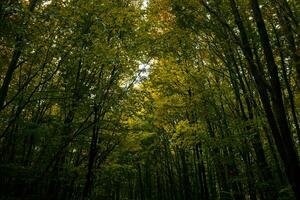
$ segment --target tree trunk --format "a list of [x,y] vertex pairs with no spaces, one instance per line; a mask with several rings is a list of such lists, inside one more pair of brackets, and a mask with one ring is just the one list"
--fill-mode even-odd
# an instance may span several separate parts
[[88,163],[88,167],[86,176],[86,180],[83,191],[83,199],[89,198],[88,197],[91,192],[93,180],[93,168],[95,160],[97,153],[97,147],[98,137],[99,127],[98,123],[99,119],[98,107],[96,104],[94,107],[94,123],[92,139],[91,141],[89,155]]
[[[269,41],[269,37],[262,17],[258,2],[257,0],[251,0],[252,9],[260,37],[261,42],[266,60],[270,77],[271,77],[271,94],[273,106],[273,109],[278,126],[281,137],[281,140],[284,144],[278,148],[286,170],[289,181],[295,194],[297,199],[300,199],[300,169],[298,157],[297,153],[294,146],[285,111],[283,103],[280,83],[278,75],[278,68],[275,62],[271,46]],[[281,151],[280,148],[284,148]]]

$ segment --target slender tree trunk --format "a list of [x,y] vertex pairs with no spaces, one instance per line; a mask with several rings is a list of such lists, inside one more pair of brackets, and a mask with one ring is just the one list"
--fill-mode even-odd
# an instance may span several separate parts
[[83,199],[89,198],[88,197],[91,192],[93,180],[93,168],[95,160],[97,153],[97,147],[98,137],[99,127],[98,122],[99,118],[98,107],[96,104],[94,107],[94,122],[93,133],[90,146],[88,163],[88,167],[86,176],[86,180],[83,191]]
[[192,199],[192,195],[191,186],[189,178],[189,173],[187,164],[186,159],[186,154],[184,150],[180,149],[179,152],[182,165],[182,171],[183,185],[184,199],[187,200]]
[[142,171],[140,163],[137,164],[138,172],[138,176],[139,188],[140,198],[141,200],[145,200],[144,184],[143,182],[142,175]]
[[[273,25],[273,31],[274,29],[277,45],[279,48],[279,52],[282,69],[283,78],[285,83],[288,94],[288,99],[289,99],[292,116],[296,130],[298,138],[299,142],[300,140],[300,129],[296,112],[296,108],[295,104],[294,97],[289,81],[287,71],[287,67],[285,61],[284,55],[281,43],[279,39],[279,37],[275,27]],[[300,78],[299,80],[299,85],[300,83]],[[296,51],[295,48],[294,50]]]
[[[4,79],[2,85],[0,89],[0,113],[2,109],[3,109],[8,92],[9,88],[9,86],[13,78],[14,71],[16,70],[18,66],[18,62],[20,58],[24,44],[24,39],[23,35],[19,34],[16,37],[16,41],[14,49],[12,58],[9,65]],[[31,0],[29,3],[29,13],[32,13],[37,4],[38,0]],[[25,25],[27,23],[26,19],[25,21]]]
[[11,61],[9,65],[4,79],[2,85],[0,89],[0,111],[2,110],[5,103],[5,99],[6,99],[10,83],[12,80],[14,71],[16,70],[19,59],[21,55],[21,51],[23,44],[23,40],[21,36],[18,36],[16,40],[16,44]]
[[289,181],[295,194],[297,199],[300,199],[300,169],[298,156],[294,146],[290,130],[288,124],[284,107],[283,103],[280,83],[278,75],[278,68],[275,62],[271,46],[269,41],[269,37],[263,20],[259,5],[257,0],[251,0],[252,8],[260,37],[266,60],[268,68],[269,73],[271,78],[271,82],[272,100],[274,113],[280,130],[281,137],[283,144],[283,150],[281,156],[282,160],[283,159]]
[[201,145],[199,144],[197,144],[195,148],[195,150],[197,161],[198,175],[201,192],[200,195],[201,199],[209,199],[208,187],[207,184],[205,168],[203,160]]
[[[258,91],[260,95],[263,106],[278,150],[283,161],[286,169],[287,175],[295,193],[300,195],[298,191],[300,191],[299,184],[300,179],[299,174],[300,170],[298,162],[298,157],[296,152],[292,141],[283,106],[282,99],[281,90],[276,65],[273,58],[270,45],[268,42],[268,38],[260,12],[258,4],[256,0],[252,0],[252,5],[255,15],[255,17],[262,42],[272,82],[271,91],[271,95],[274,107],[274,114],[269,100],[267,87],[256,66],[253,60],[253,56],[247,36],[247,35],[237,8],[236,2],[234,0],[230,0],[233,13],[235,17],[235,21],[239,28],[243,46],[242,45],[242,49],[247,60],[249,66],[249,70],[254,77]],[[283,136],[281,135],[281,131],[286,134]]]
[[[288,43],[288,47],[289,47],[292,59],[292,63],[293,67],[295,67],[297,75],[297,80],[298,92],[300,89],[300,50],[296,43],[295,37],[296,36],[297,37],[297,32],[297,30],[299,35],[299,26],[298,22],[291,9],[287,1],[285,0],[274,0],[273,3],[278,6],[277,7],[277,15],[279,20],[280,26],[281,26],[286,39]],[[294,36],[293,32],[294,33],[296,34],[295,36]]]

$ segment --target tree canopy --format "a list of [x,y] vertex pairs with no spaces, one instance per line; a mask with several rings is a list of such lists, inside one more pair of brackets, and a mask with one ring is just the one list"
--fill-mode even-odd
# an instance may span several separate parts
[[113,0],[1,0],[0,5],[0,199],[53,200],[75,199],[132,200],[224,200],[228,199],[243,200],[300,200],[300,129],[299,124],[300,108],[300,3],[296,0]]

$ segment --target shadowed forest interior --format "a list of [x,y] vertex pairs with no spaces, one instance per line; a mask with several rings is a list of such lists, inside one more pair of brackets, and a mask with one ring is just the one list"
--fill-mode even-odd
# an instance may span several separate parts
[[0,0],[0,200],[232,200],[300,200],[300,37],[300,1],[296,0]]

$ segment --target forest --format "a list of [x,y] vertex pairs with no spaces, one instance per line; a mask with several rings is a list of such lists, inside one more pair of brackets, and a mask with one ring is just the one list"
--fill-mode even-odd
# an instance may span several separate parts
[[0,200],[300,200],[300,1],[296,0],[0,0]]

